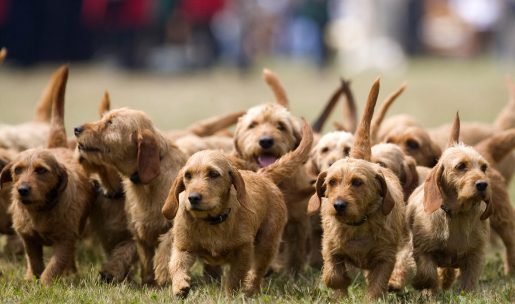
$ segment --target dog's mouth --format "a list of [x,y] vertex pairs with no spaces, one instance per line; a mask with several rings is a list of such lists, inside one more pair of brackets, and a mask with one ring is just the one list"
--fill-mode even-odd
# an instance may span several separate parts
[[255,157],[256,162],[259,166],[261,168],[267,167],[271,165],[279,158],[274,155],[268,153],[264,153]]
[[89,146],[87,146],[83,144],[78,144],[78,148],[81,152],[92,153],[98,153],[102,152],[101,149],[95,147]]
[[21,201],[23,205],[31,205],[33,203],[32,200],[26,199],[22,199],[19,201]]

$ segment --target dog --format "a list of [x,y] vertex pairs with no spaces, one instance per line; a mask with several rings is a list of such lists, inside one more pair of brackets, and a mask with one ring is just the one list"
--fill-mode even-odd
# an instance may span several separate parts
[[[435,293],[441,287],[445,289],[450,288],[455,278],[455,268],[460,269],[460,288],[467,291],[475,290],[484,265],[485,246],[488,239],[489,229],[488,217],[492,214],[492,184],[488,174],[490,170],[488,163],[478,152],[471,147],[459,143],[459,118],[457,114],[449,141],[449,146],[443,153],[437,164],[431,171],[424,184],[416,189],[410,197],[407,210],[408,222],[412,233],[413,253],[416,264],[416,273],[412,283],[415,288],[426,290],[430,293]],[[437,267],[442,267],[442,282],[438,281]]]
[[[5,166],[0,174],[0,184],[3,188],[7,183],[11,183],[12,194],[12,203],[9,211],[12,215],[14,231],[22,238],[26,254],[27,266],[26,279],[32,279],[35,275],[43,284],[48,285],[55,279],[70,272],[76,272],[75,259],[76,244],[79,239],[85,224],[91,204],[95,197],[93,186],[67,146],[65,132],[60,128],[61,122],[57,121],[58,116],[52,115],[51,130],[48,140],[48,148],[36,148],[27,150],[20,153],[10,162]],[[69,69],[65,67],[62,71],[60,84],[52,93],[53,106],[53,112],[63,112],[65,88]],[[43,246],[53,246],[54,252],[46,268],[43,261]]]
[[[301,142],[301,133],[300,120],[294,117],[285,106],[289,105],[285,93],[276,76],[265,69],[264,76],[265,80],[270,84],[276,96],[277,102],[273,103],[262,104],[249,109],[239,120],[236,126],[234,137],[235,156],[263,168],[274,164],[280,157],[293,150]],[[304,166],[300,166],[297,172],[282,182],[279,186],[283,193],[288,209],[288,222],[284,231],[284,246],[281,250],[280,258],[285,258],[284,266],[287,271],[297,273],[303,269],[307,253],[307,244],[309,232],[309,218],[306,213],[307,201],[313,188],[310,182],[310,177],[305,171]]]
[[350,157],[339,160],[318,176],[316,183],[316,192],[309,201],[309,212],[313,213],[320,209],[323,229],[322,253],[324,262],[322,280],[329,288],[336,290],[338,295],[346,296],[351,280],[347,273],[346,263],[369,271],[367,277],[368,285],[367,298],[372,299],[382,296],[387,290],[389,281],[396,262],[397,253],[407,240],[407,228],[405,223],[403,193],[398,179],[391,171],[371,162],[370,123],[379,90],[379,79],[372,86],[363,116],[358,127]]
[[172,291],[175,296],[186,296],[190,288],[188,271],[197,257],[204,259],[207,263],[217,265],[229,264],[230,268],[224,286],[226,293],[230,294],[242,286],[248,296],[259,291],[262,280],[279,248],[282,232],[287,220],[287,211],[281,190],[275,185],[293,173],[308,158],[313,138],[310,127],[304,122],[303,139],[296,150],[285,155],[272,165],[255,173],[251,171],[241,171],[234,167],[229,159],[218,151],[204,151],[194,154],[181,170],[173,185],[163,209],[163,214],[169,219],[174,219],[172,256],[170,263],[170,274],[172,278]]
[[[99,121],[88,123],[74,129],[79,151],[93,161],[107,164],[114,167],[122,175],[126,198],[126,211],[128,215],[130,226],[135,238],[141,269],[141,280],[143,284],[151,285],[155,284],[154,261],[167,261],[167,251],[157,252],[159,236],[165,233],[170,229],[171,225],[161,214],[161,210],[167,195],[169,187],[179,171],[186,161],[186,157],[179,148],[156,129],[150,119],[143,112],[121,107],[105,113]],[[161,276],[166,277],[166,273]]]

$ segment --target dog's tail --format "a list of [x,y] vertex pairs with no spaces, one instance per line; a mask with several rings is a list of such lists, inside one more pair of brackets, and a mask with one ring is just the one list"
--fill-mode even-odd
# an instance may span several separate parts
[[346,103],[344,103],[343,112],[344,121],[343,128],[348,132],[354,133],[356,130],[358,122],[357,113],[357,109],[354,96],[350,87],[350,80],[346,80],[342,79],[342,87],[343,93],[346,98]]
[[447,147],[451,147],[460,142],[460,128],[461,124],[460,121],[459,112],[457,112],[450,130],[450,136],[447,145]]
[[51,120],[51,124],[50,133],[48,139],[48,148],[68,147],[66,132],[64,124],[64,108],[66,85],[67,82],[69,69],[67,65],[60,67],[55,76],[55,87],[52,91],[51,99],[52,103]]
[[367,102],[362,116],[355,134],[355,138],[353,146],[350,153],[350,157],[370,161],[371,157],[371,149],[370,130],[370,126],[378,96],[380,85],[380,81],[378,77],[374,82],[370,90]]
[[56,70],[52,75],[49,82],[44,90],[36,107],[34,116],[33,121],[38,122],[49,122],[51,118],[51,115],[53,103],[53,99],[54,91],[60,86],[63,79],[63,69],[68,69],[67,65],[63,65]]
[[290,177],[308,160],[312,146],[313,140],[313,133],[308,123],[303,119],[302,137],[301,141],[297,148],[281,157],[281,158],[271,165],[261,169],[258,172],[267,176],[276,184],[281,183],[286,178]]
[[7,50],[4,46],[1,50],[0,48],[0,64],[3,63],[3,62],[5,59],[7,55]]
[[98,109],[99,115],[101,117],[106,113],[110,111],[111,107],[109,94],[107,90],[105,90],[103,97],[99,105],[99,111]]
[[191,133],[196,135],[200,137],[210,136],[229,127],[230,127],[238,122],[238,119],[246,113],[245,111],[238,111],[227,114],[212,117],[198,122],[188,127],[187,130]]
[[501,162],[515,147],[515,129],[510,129],[498,133],[490,137],[483,140],[475,145],[475,149],[482,155],[490,162],[497,163]]
[[382,103],[377,113],[374,117],[371,126],[371,136],[372,142],[376,142],[377,138],[377,134],[383,121],[385,117],[387,112],[396,99],[403,93],[406,87],[406,83],[404,83],[395,91],[388,96]]
[[264,68],[266,69],[263,69],[263,77],[264,79],[268,85],[272,90],[275,96],[277,103],[285,107],[285,108],[289,108],[289,101],[285,90],[278,78],[273,72],[268,69]]
[[506,82],[507,86],[509,95],[509,99],[507,103],[497,117],[494,123],[495,127],[502,130],[506,130],[515,127],[515,84],[510,76],[506,76]]

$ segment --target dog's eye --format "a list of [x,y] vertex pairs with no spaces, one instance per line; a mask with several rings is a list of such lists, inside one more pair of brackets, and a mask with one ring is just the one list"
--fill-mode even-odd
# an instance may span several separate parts
[[357,178],[353,178],[351,181],[352,186],[357,187],[361,186],[363,184],[362,180]]
[[47,169],[43,167],[38,167],[33,170],[37,173],[35,174],[41,175],[46,173],[47,171]]
[[343,151],[344,156],[348,156],[350,153],[350,148],[349,147],[345,147]]
[[333,187],[336,186],[337,183],[335,179],[331,179],[330,181],[329,179],[329,185]]
[[325,147],[321,149],[321,153],[327,153],[329,150],[329,148],[327,147]]
[[255,122],[251,122],[248,127],[248,129],[252,129],[257,126],[257,123]]
[[285,131],[286,129],[286,125],[285,127],[284,123],[280,122],[277,124],[277,129],[281,131]]
[[190,178],[191,180],[192,176],[190,172],[186,172],[184,175],[185,179],[189,180]]
[[17,167],[14,169],[14,173],[17,175],[21,174],[23,170],[21,167]]
[[406,142],[406,146],[410,149],[415,150],[420,148],[418,147],[420,147],[418,142],[412,139],[408,139]]
[[482,164],[484,165],[481,165],[481,170],[482,172],[486,172],[486,171],[488,167],[486,164]]
[[462,162],[460,163],[456,166],[457,171],[458,170],[460,171],[464,171],[468,168],[467,167],[466,163]]
[[208,173],[208,177],[212,179],[218,178],[220,175],[217,171],[211,170]]

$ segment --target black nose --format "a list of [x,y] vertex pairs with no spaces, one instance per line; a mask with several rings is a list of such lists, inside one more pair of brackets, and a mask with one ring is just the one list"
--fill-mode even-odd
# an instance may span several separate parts
[[18,193],[23,197],[28,195],[29,194],[31,189],[30,186],[26,185],[21,185],[21,186],[17,188]]
[[341,213],[345,211],[347,206],[347,202],[346,202],[342,200],[337,200],[333,205],[333,206],[338,213]]
[[84,130],[84,128],[82,127],[75,127],[74,130],[74,134],[76,137],[80,136],[80,135]]
[[259,141],[259,145],[264,149],[268,149],[272,147],[274,144],[274,139],[270,137],[261,137]]
[[196,205],[200,203],[202,200],[202,195],[199,193],[193,193],[188,196],[188,199],[192,205]]
[[479,181],[480,182],[476,182],[476,189],[479,191],[485,191],[487,188],[488,184],[487,182]]

